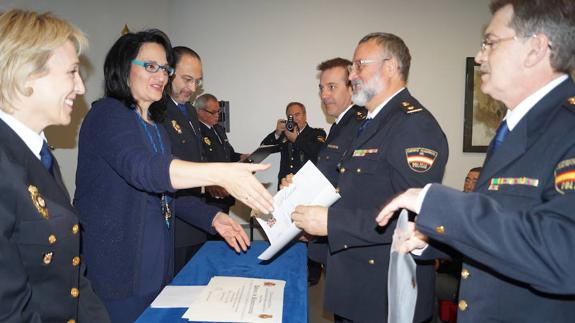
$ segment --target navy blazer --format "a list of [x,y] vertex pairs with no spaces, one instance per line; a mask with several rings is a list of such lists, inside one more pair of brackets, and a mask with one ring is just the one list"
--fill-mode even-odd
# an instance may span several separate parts
[[[325,143],[318,154],[317,167],[322,173],[331,183],[336,187],[339,175],[339,164],[344,154],[349,147],[357,132],[357,128],[365,117],[367,112],[365,108],[354,105],[345,114],[337,124],[333,124],[327,137]],[[314,261],[321,263],[327,267],[327,257],[328,249],[326,237],[316,237],[308,243],[308,257]]]
[[[195,108],[186,103],[187,116],[185,115],[169,96],[163,99],[163,103],[166,107],[166,116],[162,124],[166,131],[170,140],[173,155],[179,159],[196,162],[201,162],[205,160],[202,149],[202,139],[200,127]],[[195,226],[197,222],[195,218],[207,218],[211,222],[219,210],[215,207],[206,204],[201,198],[201,188],[190,189],[180,190],[176,193],[177,202],[176,207],[175,232],[175,239],[174,243],[175,247],[193,246],[204,243],[207,238],[205,231],[200,229]],[[183,220],[183,215],[187,213],[187,220]],[[193,209],[193,213],[188,211]]]
[[[237,162],[241,159],[241,154],[236,152],[230,143],[223,127],[216,123],[212,128],[210,128],[200,121],[200,126],[202,138],[203,149],[205,156],[207,162]],[[204,196],[207,203],[216,207],[227,213],[229,212],[229,208],[235,204],[235,198],[230,195],[222,199],[212,197],[208,192]]]
[[70,202],[70,198],[62,181],[58,162],[54,159],[53,176],[45,169],[40,161],[30,150],[22,140],[10,127],[0,119],[0,173],[3,177],[0,186],[0,322],[65,322],[71,320],[86,322],[110,322],[106,310],[93,291],[89,282],[85,277],[85,265],[80,254],[80,230],[77,216]]
[[[329,247],[325,305],[328,310],[351,320],[362,322],[385,322],[387,313],[387,283],[390,249],[395,221],[383,229],[378,228],[374,220],[380,208],[393,196],[411,187],[421,187],[428,183],[441,182],[448,157],[448,145],[444,134],[434,118],[405,88],[391,99],[361,133],[355,137],[341,161],[338,185],[342,198],[328,209],[328,237]],[[431,318],[433,307],[434,269],[433,265],[421,265],[417,267],[418,297],[414,321],[419,322]]]
[[432,239],[453,247],[465,255],[460,286],[458,322],[571,322],[575,316],[575,263],[572,259],[575,242],[575,122],[575,86],[570,78],[555,88],[536,104],[507,136],[504,142],[485,163],[474,193],[465,194],[437,185],[432,185],[424,201],[417,223],[417,228]]
[[[149,198],[165,192],[174,192],[169,175],[169,167],[174,158],[169,154],[156,153],[148,143],[146,135],[139,122],[135,111],[126,107],[122,102],[112,98],[103,98],[93,103],[83,122],[80,132],[75,201],[85,233],[83,237],[83,250],[86,254],[86,262],[89,269],[87,273],[96,291],[100,297],[107,299],[125,298],[133,296],[141,287],[137,281],[144,281],[139,277],[150,273],[140,273],[138,268],[146,255],[142,254],[142,246],[145,242],[143,214],[148,210]],[[185,217],[202,229],[211,230],[211,220],[207,217],[194,217],[194,207],[186,201],[177,201],[175,210],[178,216]],[[165,148],[170,152],[170,145],[165,128],[158,127]],[[158,281],[157,277],[150,277],[149,282]],[[187,206],[191,209],[179,212]]]

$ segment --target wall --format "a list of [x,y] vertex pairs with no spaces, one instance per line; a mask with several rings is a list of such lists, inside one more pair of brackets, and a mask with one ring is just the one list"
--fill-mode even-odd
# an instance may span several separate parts
[[[87,67],[86,83],[88,91],[83,101],[76,106],[72,126],[47,131],[49,141],[58,148],[55,153],[62,166],[67,187],[73,192],[77,153],[76,134],[79,125],[91,102],[102,95],[102,67],[105,54],[126,23],[133,30],[149,27],[158,27],[167,32],[175,45],[186,45],[198,51],[203,59],[205,80],[204,89],[231,103],[231,132],[228,137],[238,151],[247,152],[254,149],[265,135],[274,129],[276,118],[283,117],[285,105],[290,101],[300,101],[307,106],[309,123],[315,127],[330,128],[321,107],[317,87],[318,81],[316,67],[319,62],[337,56],[351,58],[358,40],[368,32],[383,31],[395,33],[403,38],[411,50],[412,64],[408,88],[435,115],[447,136],[450,146],[450,156],[444,183],[455,188],[461,188],[467,170],[482,163],[484,154],[462,153],[463,115],[465,69],[465,57],[475,55],[481,39],[481,29],[489,19],[488,0],[360,0],[356,1],[336,0],[234,0],[200,1],[174,0],[168,1],[136,0],[122,1],[53,0],[47,1],[20,0],[0,2],[0,8],[17,6],[43,11],[48,10],[78,25],[89,36],[90,48],[84,60]],[[273,181],[277,173],[277,166],[272,170],[259,176],[266,181]],[[277,165],[277,157],[271,160]]]

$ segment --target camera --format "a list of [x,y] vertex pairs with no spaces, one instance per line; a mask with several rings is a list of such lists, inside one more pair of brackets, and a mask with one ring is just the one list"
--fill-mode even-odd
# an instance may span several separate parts
[[286,129],[291,132],[293,132],[295,127],[295,123],[292,115],[289,115],[286,124]]

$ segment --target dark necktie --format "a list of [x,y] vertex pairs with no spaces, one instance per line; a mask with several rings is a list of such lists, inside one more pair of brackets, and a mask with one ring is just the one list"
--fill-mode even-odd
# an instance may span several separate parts
[[510,132],[508,127],[507,124],[506,120],[503,120],[497,130],[496,133],[491,153],[493,153],[500,147],[508,133]]
[[44,141],[40,152],[40,158],[43,165],[52,175],[53,173],[53,162],[54,162],[52,154],[51,155],[50,149],[46,141]]
[[211,127],[212,130],[215,134],[217,138],[221,145],[222,144],[223,144],[222,138],[218,133],[218,132],[214,126]]
[[183,114],[188,118],[189,118],[189,114],[187,109],[187,105],[185,104],[178,104],[178,107]]
[[331,126],[328,134],[328,138],[332,138],[335,134],[335,131],[336,133],[338,127],[337,126],[338,124],[334,122]]
[[357,137],[359,137],[362,132],[366,129],[369,124],[373,119],[371,118],[366,118],[361,124],[358,129],[357,132]]

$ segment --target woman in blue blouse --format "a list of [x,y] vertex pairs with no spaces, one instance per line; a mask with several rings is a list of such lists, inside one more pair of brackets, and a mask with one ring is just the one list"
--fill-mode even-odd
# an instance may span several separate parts
[[[174,159],[170,153],[169,138],[159,123],[164,115],[163,106],[151,104],[160,100],[169,78],[173,73],[170,40],[159,29],[126,34],[117,40],[107,55],[104,66],[106,97],[94,102],[84,121],[80,132],[75,204],[79,212],[83,231],[83,249],[89,277],[93,282],[94,289],[107,308],[113,322],[132,322],[142,313],[173,275],[173,192],[178,189],[209,185],[219,185],[250,206],[268,212],[271,208],[271,196],[255,178],[251,172],[267,168],[259,165],[210,163],[199,164]],[[230,230],[227,241],[239,250],[238,245],[245,250],[249,242],[240,227],[236,225],[237,230]]]

